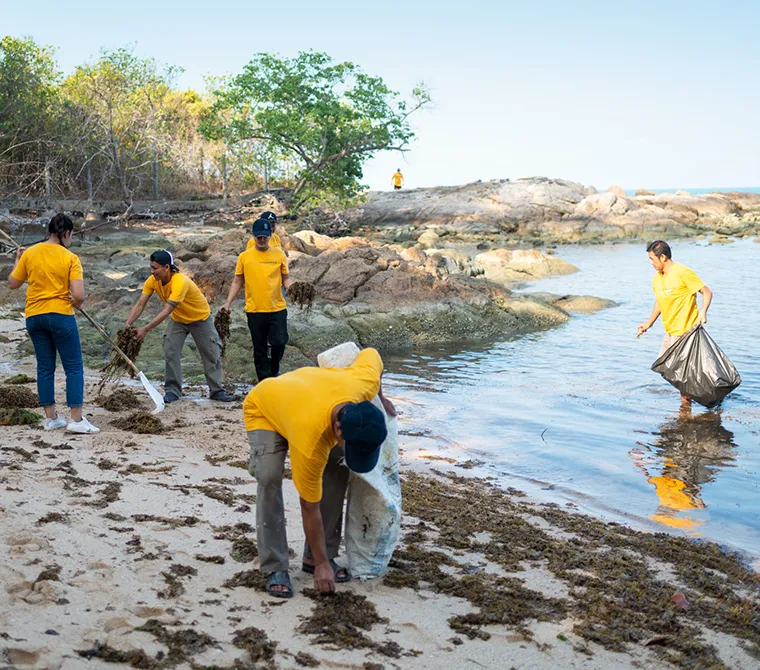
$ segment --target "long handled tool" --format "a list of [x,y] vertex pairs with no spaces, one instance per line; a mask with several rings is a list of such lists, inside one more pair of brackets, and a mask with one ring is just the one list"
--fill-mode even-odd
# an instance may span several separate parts
[[[81,313],[99,333],[106,341],[125,361],[137,376],[146,391],[154,402],[155,407],[152,413],[155,414],[160,413],[166,407],[162,396],[152,385],[143,372],[139,370],[136,366],[109,336],[101,326],[83,309],[79,308]],[[0,228],[0,236],[12,244],[18,249],[19,245],[6,233]]]
[[109,336],[101,326],[83,309],[79,308],[80,313],[84,316],[114,350],[129,366],[136,375],[155,404],[152,414],[160,413],[165,407],[164,399],[147,378],[142,371],[139,370],[133,362]]

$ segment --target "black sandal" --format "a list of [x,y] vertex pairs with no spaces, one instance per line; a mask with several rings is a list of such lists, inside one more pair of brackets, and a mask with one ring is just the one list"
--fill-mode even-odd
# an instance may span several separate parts
[[[269,596],[281,598],[292,598],[294,594],[291,582],[287,571],[277,571],[268,575],[266,588]],[[275,585],[276,586],[286,587],[287,590],[274,590]]]
[[[351,580],[351,576],[347,568],[339,566],[334,559],[329,559],[329,563],[333,570],[334,576],[334,581],[337,583],[344,583]],[[302,562],[302,571],[308,574],[314,574],[316,566]],[[342,571],[343,575],[339,576]]]

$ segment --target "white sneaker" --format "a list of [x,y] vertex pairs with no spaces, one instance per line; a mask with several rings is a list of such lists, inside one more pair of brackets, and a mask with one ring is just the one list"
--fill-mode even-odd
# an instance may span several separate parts
[[60,416],[61,415],[56,415],[55,419],[46,418],[43,424],[43,429],[46,431],[54,430],[66,427],[67,423],[66,419]]
[[100,429],[89,422],[86,418],[82,418],[82,420],[78,422],[73,421],[69,423],[66,429],[67,432],[82,434],[94,434],[100,432]]

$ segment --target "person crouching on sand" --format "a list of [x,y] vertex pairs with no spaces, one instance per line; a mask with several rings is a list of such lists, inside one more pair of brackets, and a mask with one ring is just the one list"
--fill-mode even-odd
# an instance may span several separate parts
[[[28,249],[17,248],[15,264],[7,283],[11,289],[17,289],[28,282],[25,311],[26,328],[33,343],[37,365],[37,386],[40,403],[45,413],[44,430],[52,430],[65,427],[68,432],[86,434],[98,433],[99,429],[83,416],[84,376],[80,339],[74,309],[83,306],[85,295],[82,267],[79,258],[68,249],[71,243],[74,227],[71,219],[62,214],[57,214],[49,222],[47,240]],[[71,419],[69,423],[56,412],[54,382],[57,353],[60,357],[66,376],[66,402],[70,409]]]
[[244,419],[251,451],[249,469],[257,481],[256,508],[257,541],[261,572],[267,576],[267,592],[274,597],[291,598],[293,590],[288,572],[289,558],[282,487],[286,454],[290,455],[293,482],[300,497],[300,505],[306,538],[302,568],[305,572],[314,574],[314,587],[321,593],[334,592],[336,582],[350,581],[349,571],[336,563],[342,532],[343,506],[350,470],[360,473],[370,472],[376,466],[387,431],[384,414],[369,401],[377,395],[389,416],[397,416],[393,404],[382,394],[381,379],[383,364],[377,350],[369,348],[362,351],[350,367],[342,368],[305,367],[261,382],[248,394],[243,405]]
[[150,276],[145,282],[141,296],[133,307],[126,321],[126,326],[130,326],[139,319],[151,296],[156,293],[165,305],[164,309],[146,325],[136,329],[138,339],[142,340],[149,331],[171,317],[163,338],[163,351],[165,358],[164,400],[167,404],[179,400],[182,394],[181,352],[188,333],[192,336],[202,361],[211,399],[222,402],[232,402],[233,398],[222,386],[221,340],[210,316],[209,304],[195,283],[179,271],[170,252],[159,249],[150,255]]

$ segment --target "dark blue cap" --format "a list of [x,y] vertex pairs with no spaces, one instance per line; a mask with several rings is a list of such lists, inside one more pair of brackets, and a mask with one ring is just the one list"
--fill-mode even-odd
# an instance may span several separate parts
[[150,261],[157,263],[162,266],[169,265],[174,272],[179,272],[179,268],[175,265],[173,256],[170,251],[164,250],[159,250],[152,253],[150,257]]
[[345,443],[345,461],[350,470],[359,473],[368,473],[374,469],[378,461],[380,453],[380,448],[387,436],[387,429],[383,413],[369,401],[346,405],[339,415],[341,429]]
[[252,227],[252,235],[255,237],[263,236],[270,237],[272,233],[272,227],[270,221],[266,219],[258,218],[254,223]]

